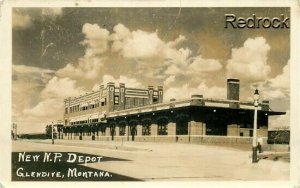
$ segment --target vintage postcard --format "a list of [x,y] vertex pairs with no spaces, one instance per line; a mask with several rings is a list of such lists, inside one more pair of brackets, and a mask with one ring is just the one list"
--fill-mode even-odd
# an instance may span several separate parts
[[98,2],[68,1],[58,2],[40,1],[12,2],[2,1],[1,10],[1,65],[1,125],[3,152],[1,163],[0,187],[48,186],[50,182],[60,187],[69,186],[134,186],[217,186],[221,181],[223,186],[300,187],[299,128],[298,91],[299,31],[300,5],[295,1],[245,1],[241,5],[230,1],[225,5],[216,1],[154,1],[132,2],[106,1]]

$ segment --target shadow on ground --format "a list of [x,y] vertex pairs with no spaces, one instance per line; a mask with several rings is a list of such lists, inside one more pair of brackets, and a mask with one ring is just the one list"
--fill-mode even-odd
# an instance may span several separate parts
[[261,159],[268,160],[277,161],[290,162],[290,154],[289,152],[279,153],[271,152],[273,153],[262,153],[258,154],[258,157]]
[[[84,159],[92,158],[97,160],[86,162],[89,163],[99,162],[100,164],[109,161],[130,161],[125,159],[115,158],[108,157],[74,152],[58,152],[59,155],[54,163],[54,152],[51,153],[49,158],[45,157],[51,152],[25,152],[26,156],[25,158],[24,152],[12,152],[12,181],[141,181],[141,180],[127,176],[92,168],[85,166]],[[37,158],[33,159],[33,156],[40,156]],[[81,155],[83,160],[78,160]],[[76,160],[72,162],[75,157],[76,155]],[[99,157],[103,157],[99,161]],[[45,158],[49,160],[44,160]],[[71,158],[69,158],[71,154]]]

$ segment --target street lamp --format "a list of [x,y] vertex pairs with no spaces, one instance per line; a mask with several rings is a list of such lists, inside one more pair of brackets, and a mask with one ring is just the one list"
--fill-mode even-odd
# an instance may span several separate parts
[[258,162],[257,157],[257,113],[259,101],[259,94],[258,89],[256,89],[254,95],[254,117],[253,128],[253,132],[252,149],[253,153],[252,158],[252,163],[254,163]]
[[52,132],[51,130],[52,134],[51,133],[52,140],[52,144],[54,144],[54,125],[52,121],[51,129],[52,127]]

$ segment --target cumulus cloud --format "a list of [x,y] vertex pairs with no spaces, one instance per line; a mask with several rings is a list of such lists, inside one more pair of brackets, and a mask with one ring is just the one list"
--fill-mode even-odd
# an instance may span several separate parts
[[60,77],[68,77],[75,80],[82,79],[92,80],[97,78],[100,70],[103,65],[103,57],[98,56],[105,52],[109,49],[108,43],[110,36],[108,30],[102,28],[96,24],[91,24],[87,23],[83,25],[82,31],[85,35],[85,39],[80,43],[86,47],[85,55],[81,58],[75,63],[69,63],[63,68],[57,71],[57,75]]
[[[46,117],[41,119],[34,116],[29,116],[28,114],[29,110],[39,104],[42,99],[40,95],[48,81],[52,78],[54,74],[54,70],[45,69],[34,67],[22,65],[12,65],[12,110],[12,118],[14,122],[18,123],[19,127],[22,132],[40,132],[44,130],[44,127],[42,126],[42,122],[45,121]],[[44,109],[44,113],[47,112],[47,109]],[[60,110],[60,108],[58,109],[55,110]]]
[[[125,27],[124,26],[116,25],[119,26],[115,29],[114,30],[119,33],[116,33],[113,37],[114,41],[112,49],[119,52],[121,55],[127,58],[151,58],[159,55],[161,51],[162,51],[164,47],[164,43],[161,41],[156,32],[152,33],[150,33],[140,30],[134,31],[129,34]],[[120,31],[121,30],[125,33],[121,33]]]
[[82,32],[83,33],[85,34],[85,39],[80,43],[87,47],[86,49],[85,56],[87,57],[91,57],[105,52],[108,48],[109,35],[109,31],[100,27],[100,26],[96,24],[91,24],[87,23],[83,25]]
[[222,65],[218,60],[212,59],[205,59],[200,55],[198,56],[189,58],[184,61],[185,63],[178,64],[174,63],[169,65],[164,72],[164,75],[168,77],[166,77],[164,82],[166,86],[173,85],[180,80],[191,83],[192,82],[202,82],[207,79],[204,77],[208,75],[207,74],[221,70],[223,66]]
[[187,81],[202,77],[207,73],[220,70],[222,67],[221,63],[217,60],[213,59],[205,59],[199,54],[192,56],[192,51],[188,48],[179,46],[186,40],[186,36],[180,35],[173,41],[163,41],[158,37],[157,31],[153,32],[146,32],[141,30],[131,31],[122,24],[119,24],[114,27],[114,33],[111,34],[112,46],[112,51],[119,53],[122,57],[136,60],[137,64],[136,69],[138,70],[135,72],[146,77],[151,77],[157,79],[165,79],[165,84],[170,84],[180,77],[183,77]]
[[112,51],[117,52],[121,55],[126,58],[130,58],[147,59],[153,58],[158,59],[175,58],[174,56],[180,56],[190,52],[182,48],[179,50],[176,49],[177,46],[186,39],[184,35],[179,35],[179,37],[173,41],[163,42],[159,37],[157,31],[152,32],[148,32],[141,30],[130,31],[128,28],[121,24],[117,24],[113,29],[114,33],[111,34],[112,46]]
[[213,59],[205,59],[200,55],[196,57],[192,59],[191,58],[191,62],[188,66],[187,69],[187,73],[196,74],[210,72],[212,72],[220,70],[222,68],[222,64],[217,60]]
[[164,86],[168,87],[169,86],[173,83],[175,82],[175,75],[171,75],[168,77],[167,78],[164,82]]
[[[113,30],[114,32],[111,36],[111,40],[116,41],[121,41],[127,38],[128,37],[130,37],[131,33],[129,29],[122,24],[116,24],[118,25],[114,26]],[[117,51],[118,51],[118,48],[114,49]]]
[[171,64],[173,65],[168,66],[164,73],[168,75],[173,75],[174,76],[175,75],[184,73],[181,68],[181,67],[175,65],[175,64]]
[[45,99],[37,104],[37,105],[30,109],[24,109],[24,114],[30,116],[43,118],[48,117],[48,118],[50,117],[55,119],[58,117],[62,117],[64,107],[62,106],[64,105],[62,101],[55,99]]
[[290,95],[290,61],[288,61],[286,65],[283,68],[282,73],[278,75],[263,82],[257,83],[256,82],[255,87],[259,88],[262,92],[262,97],[269,100],[274,99],[289,99]]
[[133,78],[130,78],[126,76],[121,75],[119,78],[115,78],[111,75],[103,75],[102,79],[102,83],[100,83],[104,85],[107,84],[109,82],[114,82],[116,86],[120,84],[121,83],[125,83],[125,87],[139,88],[143,88],[144,87],[141,82],[140,83],[137,79]]
[[[72,80],[68,78],[60,78],[56,76],[54,76],[46,85],[44,89],[40,92],[40,100],[36,105],[32,107],[26,108],[23,111],[23,116],[27,116],[22,118],[27,122],[32,120],[33,119],[41,120],[42,117],[44,121],[44,122],[57,120],[62,119],[63,114],[64,110],[64,105],[63,100],[68,97],[78,96],[82,88],[76,86],[76,81]],[[31,117],[32,119],[31,120],[27,118],[27,117]]]
[[271,85],[272,87],[277,88],[288,88],[286,89],[290,88],[290,61],[288,61],[288,63],[284,66],[282,74],[277,75],[275,78],[271,79],[270,78]]
[[269,44],[267,43],[265,38],[261,37],[257,37],[255,38],[250,38],[245,41],[242,47],[238,48],[233,48],[232,50],[231,59],[228,60],[226,68],[228,77],[236,77],[242,80],[250,82],[254,82],[263,81],[268,78],[268,74],[271,72],[271,67],[267,63],[267,55],[271,48]]
[[41,97],[46,99],[49,98],[57,98],[61,99],[69,97],[77,96],[79,93],[79,88],[76,87],[76,81],[72,80],[69,78],[59,78],[56,76],[54,76],[47,84],[43,91],[41,93]]
[[[12,107],[14,117],[16,117],[22,114],[21,110],[19,109],[23,109],[31,105],[36,103],[39,99],[39,95],[35,95],[38,93],[39,94],[42,90],[45,85],[51,79],[54,74],[54,71],[47,69],[45,69],[34,67],[22,65],[13,65],[12,68],[12,98],[13,102]],[[32,97],[32,96],[36,96],[37,97]]]
[[56,72],[57,75],[61,77],[68,77],[72,79],[78,80],[79,79],[86,79],[90,80],[95,79],[98,75],[101,68],[103,66],[102,59],[98,57],[83,57],[85,58],[80,58],[78,63],[72,64],[67,64],[64,68],[60,69]]
[[201,94],[206,98],[221,98],[225,99],[226,95],[226,89],[221,87],[216,86],[208,87],[206,83],[202,82],[196,87],[192,87],[187,84],[183,85],[180,87],[171,87],[167,89],[164,93],[164,99],[165,101],[169,101],[170,99],[174,98],[178,100],[187,99],[191,97],[192,95],[197,94]]
[[170,47],[175,47],[182,42],[186,40],[186,37],[182,35],[179,35],[179,37],[173,41],[168,42],[167,45]]
[[81,32],[85,33],[85,38],[82,44],[85,44],[87,48],[85,56],[78,65],[69,64],[62,70],[58,71],[58,76],[67,75],[74,79],[80,77],[93,79],[95,78],[101,67],[89,66],[92,69],[86,70],[85,66],[91,64],[92,61],[84,59],[106,52],[109,48],[112,53],[118,53],[122,58],[134,60],[130,62],[136,63],[136,74],[142,75],[146,77],[157,79],[165,79],[169,78],[168,82],[171,83],[170,76],[173,76],[173,80],[183,76],[184,76],[186,81],[194,79],[195,77],[199,78],[207,73],[220,70],[222,66],[218,60],[202,58],[201,54],[191,57],[192,51],[188,48],[180,47],[181,43],[186,40],[186,36],[180,35],[172,41],[164,41],[159,38],[157,31],[149,32],[138,30],[131,31],[125,26],[121,24],[116,25],[111,33],[105,29],[102,29],[98,24],[85,24]]

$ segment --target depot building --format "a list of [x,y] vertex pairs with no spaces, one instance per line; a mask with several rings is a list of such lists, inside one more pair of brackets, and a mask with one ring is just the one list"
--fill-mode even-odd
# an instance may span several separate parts
[[[146,89],[130,88],[126,87],[124,83],[117,85],[111,82],[105,86],[101,85],[98,91],[94,91],[85,95],[77,97],[65,99],[64,126],[58,128],[58,138],[72,140],[92,140],[107,141],[112,140],[121,141],[134,141],[200,143],[243,143],[248,144],[252,142],[254,109],[253,101],[239,101],[239,94],[240,83],[238,79],[227,79],[227,99],[218,99],[206,98],[202,95],[193,95],[189,98],[185,100],[178,100],[172,99],[168,102],[163,102],[163,86],[156,87],[150,86]],[[280,115],[284,115],[285,112],[272,111],[269,107],[269,101],[261,101],[258,107],[258,128],[257,133],[258,137],[267,138],[268,132],[268,122],[269,116]]]

